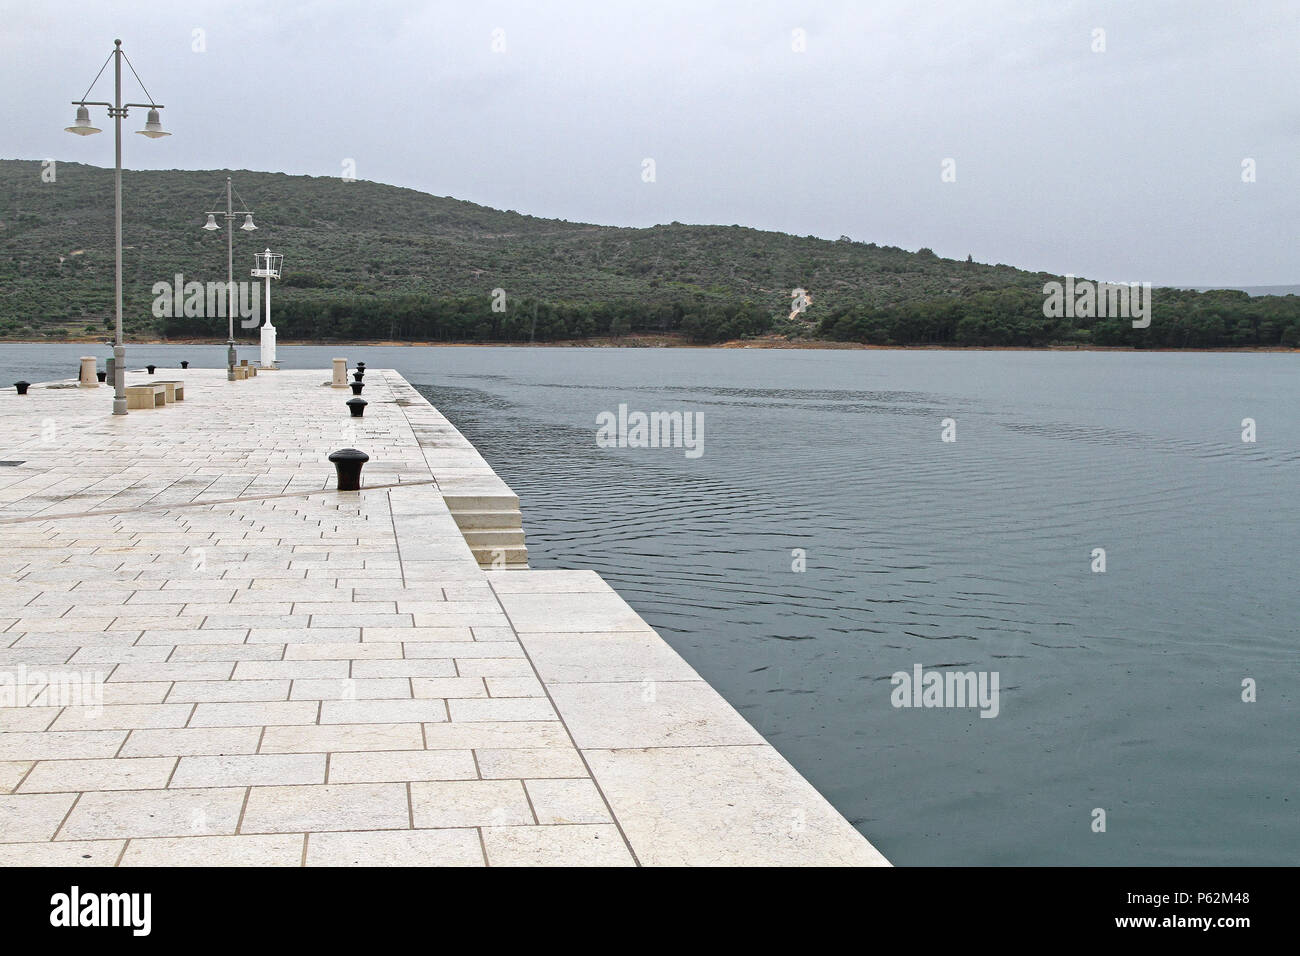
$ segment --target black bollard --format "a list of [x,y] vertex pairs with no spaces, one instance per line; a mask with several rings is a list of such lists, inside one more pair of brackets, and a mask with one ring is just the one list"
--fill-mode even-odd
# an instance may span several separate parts
[[20,381],[15,383],[14,383],[18,395],[27,395],[30,383],[25,381]]
[[364,409],[368,403],[363,398],[351,398],[346,403],[349,408],[352,417],[363,417]]
[[363,369],[357,369],[353,374],[354,380],[358,382],[362,382],[364,378],[365,373]]
[[360,372],[364,375],[366,368],[366,362],[356,362],[356,370]]
[[179,363],[182,369],[187,369],[189,364],[188,360],[183,360]]
[[156,366],[151,364],[146,366],[148,374],[153,375],[155,371]]
[[100,383],[105,383],[107,374],[106,371],[97,371],[97,378]]
[[329,455],[329,460],[335,465],[337,476],[337,491],[353,491],[360,490],[360,479],[362,467],[370,459],[367,454],[356,449],[343,449]]
[[359,396],[364,388],[364,382],[360,381],[354,381],[348,384],[350,384],[353,394]]

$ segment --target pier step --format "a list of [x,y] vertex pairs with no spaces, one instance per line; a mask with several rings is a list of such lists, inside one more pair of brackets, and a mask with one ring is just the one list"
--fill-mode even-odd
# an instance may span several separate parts
[[481,511],[508,511],[519,512],[519,501],[517,495],[511,494],[468,494],[444,493],[443,498],[452,514]]
[[489,569],[499,567],[503,567],[507,569],[527,569],[527,549],[522,546],[500,547],[480,547],[471,545],[471,551],[482,568]]
[[521,548],[525,547],[524,532],[520,529],[496,529],[492,530],[467,530],[462,532],[467,543],[473,548],[494,548],[498,547],[513,548]]
[[509,510],[489,510],[453,511],[452,515],[458,527],[464,532],[479,530],[501,530],[522,528],[521,513],[516,509]]
[[527,569],[527,554],[518,497],[512,493],[485,493],[443,494],[444,499],[452,516],[480,566],[486,569],[492,568]]

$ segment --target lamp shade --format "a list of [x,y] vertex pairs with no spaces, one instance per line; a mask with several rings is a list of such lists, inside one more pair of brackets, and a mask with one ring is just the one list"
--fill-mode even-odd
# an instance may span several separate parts
[[253,223],[252,214],[246,214],[245,222],[243,224],[240,228],[245,231],[255,231],[258,227]]
[[74,125],[64,128],[69,132],[81,135],[89,135],[101,132],[99,128],[95,127],[90,123],[89,112],[88,108],[84,106],[79,106],[77,110],[76,119]]
[[214,214],[207,214],[207,221],[203,227],[205,230],[212,231],[217,230],[219,227],[215,220]]
[[172,135],[162,129],[159,114],[157,109],[150,109],[147,116],[147,120],[145,129],[137,131],[140,135],[144,135],[151,138],[157,138]]

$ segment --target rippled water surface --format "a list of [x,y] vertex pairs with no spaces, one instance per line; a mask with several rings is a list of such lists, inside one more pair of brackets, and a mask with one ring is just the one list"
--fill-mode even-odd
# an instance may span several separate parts
[[[595,568],[896,864],[1294,864],[1300,856],[1300,719],[1297,708],[1300,541],[1300,369],[1295,355],[888,351],[633,350],[282,347],[285,366],[325,367],[333,353],[400,370],[467,435],[521,498],[532,566]],[[1000,713],[984,720],[972,709],[895,709],[889,676],[917,665],[999,673]],[[705,454],[692,460],[679,449],[599,448],[595,417],[622,404],[633,410],[703,412]],[[84,346],[0,347],[0,381],[72,375]],[[222,364],[220,346],[133,348],[131,362]],[[1241,441],[1242,419],[1257,422],[1258,442]],[[1090,571],[1094,548],[1106,549],[1106,573]],[[1258,703],[1240,700],[1247,677],[1258,683]],[[1106,810],[1106,833],[1091,832],[1094,807]],[[956,420],[956,442],[939,440],[944,418]],[[792,571],[793,549],[806,551],[806,571]]]

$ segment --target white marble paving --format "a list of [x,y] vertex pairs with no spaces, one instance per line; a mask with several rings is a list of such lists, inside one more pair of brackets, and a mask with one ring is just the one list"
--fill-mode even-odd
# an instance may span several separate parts
[[[185,401],[114,418],[109,389],[32,389],[26,398],[0,392],[0,459],[22,461],[0,479],[0,818],[0,865],[184,866],[421,865],[885,864],[883,858],[593,571],[526,570],[520,547],[504,571],[482,571],[483,545],[506,528],[519,535],[518,500],[460,433],[393,371],[367,370],[365,419],[352,419],[323,372],[274,371],[229,384],[222,370],[159,370],[156,377],[185,380]],[[361,492],[337,493],[328,453],[347,446],[369,453]]]

